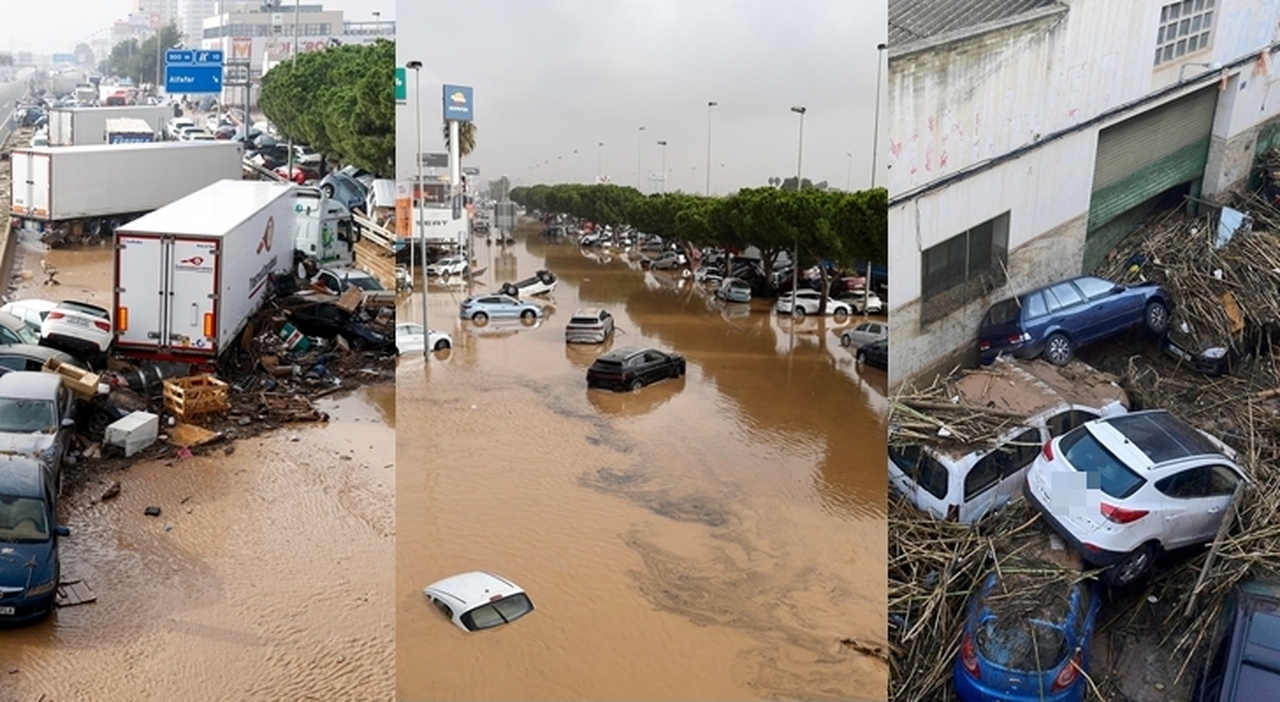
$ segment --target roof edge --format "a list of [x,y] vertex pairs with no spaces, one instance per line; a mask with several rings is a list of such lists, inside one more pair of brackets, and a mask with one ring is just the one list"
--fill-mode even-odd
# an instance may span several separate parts
[[928,37],[897,47],[890,46],[888,59],[891,61],[929,50],[951,43],[972,38],[1003,29],[1064,15],[1069,11],[1069,7],[1059,2],[1052,6],[1029,11],[1015,16],[992,21]]

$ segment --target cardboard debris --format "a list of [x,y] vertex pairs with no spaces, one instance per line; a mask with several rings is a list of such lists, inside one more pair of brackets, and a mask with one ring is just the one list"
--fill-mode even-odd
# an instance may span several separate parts
[[67,607],[96,602],[96,595],[85,581],[81,579],[60,581],[57,589],[56,602],[57,607]]
[[204,445],[220,437],[220,433],[208,430],[192,424],[178,423],[168,429],[168,443],[180,447],[187,448]]
[[62,377],[64,385],[80,398],[86,400],[90,400],[98,394],[99,385],[101,380],[100,375],[72,365],[63,363],[57,359],[49,358],[41,369],[45,372],[57,373]]
[[1239,306],[1234,295],[1230,290],[1222,294],[1223,309],[1230,321],[1230,330],[1232,334],[1237,334],[1245,328],[1245,322]]
[[360,305],[363,299],[363,294],[361,289],[352,285],[339,297],[336,303],[337,307],[348,313],[354,312]]

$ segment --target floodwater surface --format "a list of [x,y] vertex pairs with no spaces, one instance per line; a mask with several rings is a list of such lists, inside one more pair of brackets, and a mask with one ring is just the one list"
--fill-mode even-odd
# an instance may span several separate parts
[[[478,266],[487,269],[471,286],[478,293],[548,268],[561,279],[537,325],[493,321],[481,327],[456,319],[467,286],[430,284],[428,326],[453,334],[452,350],[401,359],[397,379],[397,540],[396,631],[398,692],[401,699],[584,698],[746,698],[877,699],[885,697],[887,665],[867,650],[885,646],[885,378],[882,371],[858,367],[838,341],[838,330],[855,320],[777,318],[763,299],[746,306],[723,306],[681,275],[644,270],[628,258],[540,240],[534,224],[516,232],[517,244],[503,248],[476,239]],[[586,389],[585,372],[601,347],[564,345],[563,326],[578,306],[603,305],[616,316],[619,332],[610,346],[651,345],[681,353],[688,359],[688,375],[624,394]],[[464,633],[426,602],[421,589],[435,580],[470,570],[490,570],[526,588],[537,610],[507,627]],[[420,296],[401,307],[400,319],[421,320]]]

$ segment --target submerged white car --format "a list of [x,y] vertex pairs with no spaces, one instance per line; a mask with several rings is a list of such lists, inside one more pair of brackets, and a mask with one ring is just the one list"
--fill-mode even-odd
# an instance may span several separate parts
[[459,255],[451,255],[440,259],[430,264],[426,268],[426,274],[429,276],[435,276],[442,277],[454,275],[463,275],[469,271],[469,266],[465,256]]
[[452,347],[452,337],[447,333],[428,329],[425,335],[421,324],[409,322],[401,322],[396,325],[396,345],[399,355],[422,352],[428,348],[432,351],[441,351]]
[[483,571],[474,571],[449,577],[426,586],[423,591],[427,598],[459,627],[468,632],[490,628],[513,621],[533,611],[534,607],[524,590],[505,578]]

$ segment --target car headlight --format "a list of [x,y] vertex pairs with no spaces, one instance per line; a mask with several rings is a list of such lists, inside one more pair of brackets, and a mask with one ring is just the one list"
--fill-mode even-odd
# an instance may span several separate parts
[[1216,360],[1225,357],[1227,349],[1223,347],[1213,347],[1203,351],[1202,355],[1206,358]]
[[26,596],[31,597],[46,595],[55,589],[58,583],[57,577],[54,577],[46,582],[28,588],[26,592]]

